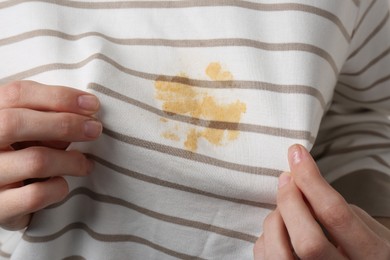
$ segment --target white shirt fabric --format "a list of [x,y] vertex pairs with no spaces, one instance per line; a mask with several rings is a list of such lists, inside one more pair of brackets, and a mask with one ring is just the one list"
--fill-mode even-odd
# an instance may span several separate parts
[[[104,124],[103,135],[95,142],[75,143],[68,149],[80,149],[95,161],[95,171],[87,178],[67,178],[71,192],[65,200],[35,214],[27,231],[12,233],[0,231],[0,259],[251,259],[253,244],[262,231],[262,221],[274,208],[279,173],[288,170],[287,148],[296,142],[311,149],[325,178],[334,183],[352,175],[353,184],[336,186],[372,215],[390,216],[389,190],[390,138],[388,115],[390,110],[390,47],[389,10],[387,0],[313,0],[255,1],[227,0],[149,1],[88,1],[46,0],[24,1],[0,1],[0,85],[15,80],[29,79],[47,84],[71,86],[97,95],[101,103],[101,111],[96,115]],[[357,185],[365,188],[365,195],[352,188]]]

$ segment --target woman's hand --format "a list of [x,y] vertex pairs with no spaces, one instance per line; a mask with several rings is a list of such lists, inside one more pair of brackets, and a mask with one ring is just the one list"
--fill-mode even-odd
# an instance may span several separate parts
[[256,243],[254,249],[255,259],[293,259],[297,258],[302,259],[367,259],[386,260],[390,259],[390,230],[376,221],[360,208],[348,204],[322,177],[314,161],[308,152],[302,146],[294,145],[289,150],[289,160],[291,173],[283,173],[279,179],[279,187],[277,199],[277,208],[264,220],[263,233]]
[[28,225],[32,213],[61,200],[68,194],[68,186],[62,175],[82,176],[86,175],[91,171],[92,163],[81,153],[77,151],[64,151],[71,141],[88,141],[96,139],[102,131],[102,125],[91,116],[97,112],[99,103],[96,97],[88,93],[65,87],[43,85],[32,81],[21,81],[11,83],[0,87],[0,226],[7,229],[20,229]]

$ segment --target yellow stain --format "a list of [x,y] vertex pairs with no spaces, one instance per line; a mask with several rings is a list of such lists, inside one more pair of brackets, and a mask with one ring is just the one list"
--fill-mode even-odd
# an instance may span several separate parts
[[[221,104],[217,102],[215,97],[194,87],[182,83],[162,81],[157,80],[155,83],[156,94],[156,98],[162,102],[162,108],[165,112],[189,116],[196,119],[201,119],[213,122],[222,122],[239,123],[241,118],[242,114],[246,112],[246,105],[238,100],[232,103],[225,104]],[[239,131],[232,129],[217,129],[207,127],[203,129],[195,126],[191,126],[186,133],[186,139],[183,144],[186,149],[192,151],[197,151],[199,138],[203,138],[213,145],[221,145],[226,141],[232,141],[238,138]],[[227,80],[233,80],[232,74],[227,71],[223,71],[219,63],[210,63],[205,72],[209,78],[216,81]],[[164,138],[176,141],[180,140],[178,133],[166,131],[162,135]],[[178,76],[184,78],[188,77],[183,73]],[[167,122],[166,119],[161,119],[162,122]]]
[[206,69],[206,75],[211,79],[217,81],[229,80],[233,80],[233,78],[232,74],[228,71],[222,71],[222,68],[220,64],[216,62],[212,62],[214,63],[210,63]]
[[193,151],[197,150],[198,144],[198,139],[199,139],[201,135],[202,134],[195,129],[197,128],[190,128],[190,130],[188,132],[186,141],[184,143],[185,148],[186,148],[189,150]]
[[175,133],[171,132],[164,132],[162,135],[164,138],[169,139],[173,141],[180,141],[180,137]]

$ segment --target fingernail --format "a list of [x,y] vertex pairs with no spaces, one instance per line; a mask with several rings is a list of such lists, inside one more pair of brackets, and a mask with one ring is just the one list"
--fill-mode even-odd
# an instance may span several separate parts
[[82,95],[78,97],[78,104],[80,108],[89,111],[97,111],[99,107],[99,102],[97,98],[95,96],[91,95]]
[[84,133],[86,137],[92,138],[96,138],[101,135],[102,129],[102,124],[99,122],[95,120],[89,120],[84,122]]
[[293,164],[297,164],[301,162],[302,158],[302,151],[300,146],[298,145],[292,145],[294,146],[290,147],[290,159]]
[[291,177],[290,173],[286,172],[283,172],[279,177],[278,189],[279,188],[281,188],[290,182],[291,178]]

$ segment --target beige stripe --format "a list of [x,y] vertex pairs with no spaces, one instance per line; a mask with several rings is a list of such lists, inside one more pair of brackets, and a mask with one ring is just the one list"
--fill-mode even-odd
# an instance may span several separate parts
[[190,160],[223,168],[246,173],[260,175],[272,176],[277,177],[280,175],[281,171],[273,169],[239,164],[221,160],[182,149],[177,148],[156,143],[140,139],[115,132],[104,127],[103,133],[119,141],[154,151]]
[[241,46],[248,47],[270,51],[301,51],[310,52],[319,56],[325,59],[330,63],[334,63],[333,59],[329,53],[313,45],[302,43],[269,43],[243,38],[230,38],[208,39],[204,39],[200,40],[196,39],[170,39],[148,38],[117,38],[108,36],[99,32],[84,32],[86,33],[72,35],[59,31],[47,29],[38,29],[1,39],[0,40],[0,46],[12,44],[22,41],[38,37],[55,37],[70,41],[75,41],[89,37],[99,37],[116,44],[131,46],[162,46],[182,48],[195,48]]
[[158,81],[173,82],[179,83],[192,86],[207,88],[219,88],[248,89],[252,89],[287,94],[302,94],[311,96],[317,99],[323,110],[325,110],[326,102],[324,98],[319,90],[313,87],[301,85],[280,85],[271,83],[256,81],[238,81],[240,80],[232,81],[209,81],[189,79],[183,77],[161,76],[157,78]]
[[136,243],[144,245],[171,256],[183,259],[202,259],[197,257],[192,256],[178,252],[159,245],[143,238],[131,235],[119,234],[116,235],[112,234],[104,234],[96,232],[89,227],[85,224],[80,222],[76,222],[68,225],[63,228],[57,232],[51,235],[45,236],[32,236],[25,232],[23,236],[23,240],[33,243],[43,243],[52,241],[60,237],[66,233],[76,229],[82,230],[94,239],[98,241],[115,243],[128,242]]
[[215,233],[224,236],[253,243],[257,240],[257,237],[252,235],[216,226],[206,223],[186,219],[172,216],[164,214],[145,208],[139,206],[129,202],[120,198],[114,197],[108,195],[100,194],[94,192],[84,187],[79,187],[69,193],[65,200],[55,206],[65,203],[73,197],[80,195],[84,195],[96,201],[120,206],[124,207],[128,209],[136,211],[142,214],[150,217],[156,219],[166,222],[178,225],[206,231]]
[[322,158],[325,156],[329,157],[330,156],[334,156],[338,155],[351,153],[356,152],[361,152],[373,150],[389,149],[390,147],[390,143],[379,143],[379,144],[359,145],[360,146],[349,147],[337,149],[332,150],[332,144],[327,145],[323,148],[322,148],[320,153],[316,151],[316,156],[315,154],[316,159]]
[[[375,131],[365,130],[351,130],[353,131],[349,131],[341,133],[337,135],[330,135],[326,136],[329,138],[325,139],[321,139],[320,143],[322,145],[328,142],[335,142],[336,140],[337,139],[346,137],[350,137],[353,135],[364,135],[368,137],[370,136],[374,136],[387,139],[389,138],[389,136]],[[337,129],[332,129],[332,133],[334,133],[336,130]]]
[[315,137],[311,135],[311,133],[307,131],[292,130],[288,129],[270,127],[266,126],[257,125],[241,123],[237,123],[218,121],[212,121],[195,118],[184,115],[177,114],[163,111],[131,98],[109,89],[101,85],[94,83],[88,84],[88,89],[92,89],[98,92],[109,96],[140,108],[155,114],[159,116],[173,120],[204,127],[216,129],[229,130],[257,133],[288,138],[295,139],[301,139],[306,140],[313,144],[315,140]]
[[311,44],[299,43],[267,43],[249,39],[239,38],[204,39],[202,40],[181,40],[177,39],[173,40],[167,39],[151,39],[143,38],[127,39],[113,38],[97,32],[88,32],[76,35],[70,35],[62,32],[51,30],[36,30],[34,31],[26,32],[22,34],[2,39],[0,39],[0,46],[40,36],[51,36],[73,41],[92,36],[100,37],[117,44],[125,45],[162,46],[182,48],[199,48],[222,47],[247,47],[269,51],[298,51],[311,53],[320,57],[327,61],[336,75],[338,74],[338,68],[332,56],[327,52],[325,50]]
[[268,4],[237,0],[198,0],[176,1],[128,1],[106,2],[85,2],[77,1],[55,0],[15,0],[13,1],[7,1],[0,4],[0,9],[7,8],[25,2],[39,2],[55,4],[74,8],[91,9],[113,9],[136,8],[181,8],[204,7],[226,6],[237,7],[259,11],[296,11],[303,12],[319,16],[332,22],[337,26],[347,41],[350,42],[350,36],[347,30],[341,21],[336,15],[332,13],[314,6],[296,3],[290,3]]
[[310,86],[298,85],[281,85],[257,81],[212,81],[191,79],[183,77],[151,74],[130,69],[123,66],[101,53],[96,53],[77,63],[72,63],[68,64],[64,63],[56,63],[39,66],[10,76],[5,78],[0,79],[0,84],[4,84],[13,81],[27,78],[46,72],[56,70],[69,70],[78,69],[97,59],[97,60],[101,60],[106,62],[122,72],[130,75],[136,77],[154,81],[156,80],[170,82],[174,82],[202,88],[222,88],[253,89],[289,94],[303,94],[315,97],[319,102],[323,109],[327,106],[324,98],[319,90]]
[[[384,116],[383,119],[385,121],[368,121],[366,120],[362,121],[362,120],[355,122],[347,122],[346,124],[335,127],[333,127],[329,129],[320,129],[321,133],[320,132],[319,138],[323,137],[323,133],[321,132],[326,132],[330,131],[333,133],[339,131],[343,131],[347,128],[352,128],[357,129],[355,128],[368,129],[380,129],[384,127],[390,127],[390,121],[388,121]],[[345,119],[345,118],[349,116],[342,113],[338,113],[335,111],[329,111],[326,116],[328,117],[333,116],[337,118],[327,118],[323,120],[329,120],[333,122],[340,122],[340,116],[343,123]],[[320,139],[315,140],[319,143],[321,143]],[[387,129],[385,132],[388,133]],[[387,135],[386,138],[388,138]],[[331,113],[332,115],[329,114]]]
[[204,196],[218,199],[228,201],[235,203],[242,204],[255,207],[271,209],[273,210],[276,206],[272,204],[264,203],[234,198],[224,196],[201,190],[176,183],[171,182],[160,179],[129,170],[129,169],[124,168],[107,161],[95,155],[89,154],[88,153],[87,157],[106,167],[114,171],[129,177],[149,183],[155,184],[156,185],[186,192],[200,195]]
[[343,86],[347,87],[356,91],[366,91],[375,87],[378,85],[387,81],[390,80],[390,74],[384,77],[379,79],[368,86],[364,87],[355,87],[346,83],[339,81],[338,84]]
[[365,104],[372,104],[384,102],[390,100],[390,96],[387,96],[379,99],[373,100],[361,100],[352,98],[341,92],[336,89],[334,93],[350,101]]
[[351,40],[354,36],[356,32],[357,31],[358,31],[361,25],[372,8],[377,1],[378,0],[372,0],[370,4],[365,11],[357,25],[355,27],[352,33],[351,38]]
[[25,71],[21,72],[15,74],[4,78],[0,78],[0,84],[4,84],[12,81],[25,79],[45,72],[59,70],[70,70],[77,69],[81,68],[99,56],[98,54],[95,54],[78,63],[72,64],[59,63],[55,63],[44,65],[39,66]]
[[[367,121],[366,119],[358,121],[352,122],[347,122],[346,124],[338,126],[338,127],[331,128],[331,131],[334,132],[340,130],[342,130],[348,127],[361,127],[365,129],[371,128],[390,127],[390,121],[387,120],[385,116],[381,119],[384,121]],[[334,112],[334,116],[340,116],[341,118],[341,122],[347,118],[348,118],[349,114],[337,113],[336,111],[332,111],[333,114]],[[336,120],[333,122],[340,122],[340,118],[336,118],[334,119],[326,119],[329,120]],[[367,115],[378,116],[374,114],[376,113],[370,113],[365,115],[365,118],[367,118]],[[323,130],[321,131],[325,131],[327,130]]]
[[356,72],[349,72],[341,73],[340,76],[357,76],[362,74],[365,72],[374,65],[381,61],[384,58],[388,55],[390,54],[390,47],[387,49],[372,60],[363,68],[360,70]]
[[352,59],[355,56],[359,53],[361,49],[362,49],[378,34],[380,30],[384,28],[388,20],[389,20],[390,14],[388,11],[385,16],[380,23],[368,36],[359,47],[355,49],[356,50],[352,52],[347,59],[348,60]]

